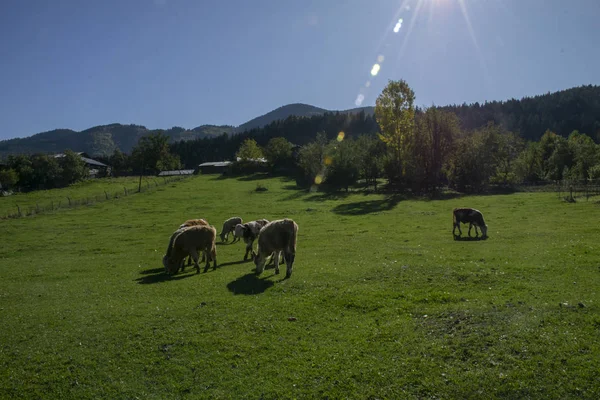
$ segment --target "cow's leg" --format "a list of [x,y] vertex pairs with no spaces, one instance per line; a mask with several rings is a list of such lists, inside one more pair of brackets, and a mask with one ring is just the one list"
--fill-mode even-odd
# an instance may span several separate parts
[[252,243],[248,244],[247,242],[246,247],[246,249],[244,257],[244,261],[246,261],[249,253],[252,251]]
[[460,226],[460,221],[458,221],[454,224],[453,233],[454,236],[456,228],[458,228],[459,236],[462,236],[462,232]]
[[279,268],[279,251],[275,251],[274,257],[275,259],[275,274],[279,274],[280,273]]
[[476,237],[479,237],[478,227],[475,223],[473,226],[474,226],[476,234]]
[[471,229],[473,225],[474,224],[470,223],[469,224],[468,236],[471,237]]
[[216,247],[212,247],[210,253],[210,255],[213,260],[213,269],[216,269],[217,267],[217,260]]
[[199,255],[197,250],[195,249],[191,249],[190,252],[191,257],[193,258],[197,273],[201,272],[200,271],[199,264]]

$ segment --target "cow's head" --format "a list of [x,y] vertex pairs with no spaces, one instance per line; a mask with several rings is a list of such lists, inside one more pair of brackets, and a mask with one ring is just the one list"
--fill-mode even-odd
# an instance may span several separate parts
[[264,270],[266,259],[264,256],[261,256],[260,252],[254,256],[254,263],[256,268],[255,273],[256,271],[256,275],[260,275]]
[[481,225],[480,228],[482,232],[482,237],[485,238],[487,237],[487,225],[483,224],[485,225]]

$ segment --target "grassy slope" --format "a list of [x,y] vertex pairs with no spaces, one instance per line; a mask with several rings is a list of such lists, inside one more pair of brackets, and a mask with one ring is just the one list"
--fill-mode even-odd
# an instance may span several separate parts
[[[51,208],[52,202],[56,208],[60,202],[62,206],[67,206],[69,196],[72,201],[85,199],[87,197],[101,200],[105,198],[105,190],[111,198],[118,194],[119,196],[124,195],[124,188],[127,188],[128,193],[137,191],[139,186],[139,177],[120,177],[116,178],[91,179],[70,186],[65,188],[35,191],[27,193],[17,193],[13,195],[5,197],[0,197],[0,218],[17,212],[17,204],[21,209],[22,213],[26,213],[27,210],[36,208],[36,204],[43,208]],[[159,178],[154,176],[148,176],[142,178],[142,184],[144,187],[148,184],[154,186],[156,182],[159,185],[164,182],[163,178]]]
[[[0,397],[59,398],[234,398],[599,398],[600,386],[599,246],[599,205],[591,203],[565,204],[549,193],[472,197],[441,201],[401,201],[376,195],[326,196],[295,191],[292,184],[273,179],[262,182],[270,191],[253,193],[257,182],[199,176],[149,192],[91,206],[14,220],[0,221],[3,245],[0,249],[0,304],[3,326],[0,332]],[[258,279],[252,273],[252,263],[242,263],[243,244],[217,246],[220,268],[196,276],[192,269],[170,279],[163,275],[161,261],[170,233],[185,219],[202,216],[217,226],[234,214],[247,219],[292,217],[299,223],[298,253],[292,278],[284,282],[269,269]],[[470,205],[484,211],[490,229],[488,241],[452,241],[451,208]]]

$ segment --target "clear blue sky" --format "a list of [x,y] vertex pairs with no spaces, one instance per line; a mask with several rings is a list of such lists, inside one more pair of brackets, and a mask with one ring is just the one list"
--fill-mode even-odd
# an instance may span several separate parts
[[[285,104],[301,102],[329,109],[354,108],[359,94],[365,96],[362,105],[372,105],[389,79],[405,79],[415,91],[418,105],[444,104],[519,98],[586,84],[600,84],[600,0],[251,0],[21,0],[0,1],[0,139],[22,137],[57,128],[83,129],[112,122],[141,124],[149,128],[192,127],[204,124],[239,124]],[[379,73],[373,77],[370,70],[382,55]],[[398,19],[404,21],[394,33]]]

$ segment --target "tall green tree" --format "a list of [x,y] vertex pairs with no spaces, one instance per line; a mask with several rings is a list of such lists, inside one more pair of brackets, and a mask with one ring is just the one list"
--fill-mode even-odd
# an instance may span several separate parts
[[245,161],[262,158],[263,157],[263,153],[261,149],[257,144],[256,140],[249,138],[244,141],[241,145],[237,153],[236,152],[236,157],[240,158],[243,161]]
[[384,158],[386,150],[385,144],[382,141],[375,137],[370,135],[361,135],[356,139],[356,144],[359,155],[358,166],[359,164],[360,177],[365,180],[367,187],[372,186],[377,190],[377,180],[383,175]]
[[10,168],[4,170],[0,170],[0,185],[3,190],[11,189],[17,185],[19,178],[18,173],[14,169]]
[[573,164],[570,168],[571,174],[571,178],[581,180],[587,180],[589,177],[589,170],[598,163],[600,162],[599,153],[600,155],[599,147],[588,135],[582,134],[577,131],[573,131],[569,136],[568,141],[568,145],[573,155]]
[[354,184],[358,181],[360,172],[360,152],[354,140],[350,139],[346,139],[341,141],[335,140],[328,145],[326,151],[327,155],[326,164],[329,164],[327,170],[327,184],[334,188],[344,188],[347,192],[350,185]]
[[536,182],[544,179],[543,161],[541,147],[539,142],[529,142],[521,153],[520,152],[513,164],[513,170],[516,176],[516,180],[519,182]]
[[376,118],[381,130],[380,137],[383,142],[387,145],[390,152],[390,159],[387,170],[388,178],[392,181],[401,181],[406,172],[405,167],[405,162],[408,157],[409,151],[408,146],[411,140],[413,133],[415,112],[414,105],[415,96],[413,91],[404,80],[396,81],[390,81],[376,100],[375,112]]
[[426,192],[437,189],[443,181],[443,168],[452,150],[455,139],[460,135],[459,121],[456,115],[432,107],[417,116],[413,137],[411,141],[411,163],[414,186],[415,191]]
[[117,148],[109,158],[108,163],[111,167],[112,174],[115,176],[121,176],[130,174],[132,171],[131,161],[129,156],[118,149]]
[[278,168],[286,166],[290,164],[292,160],[292,149],[293,145],[286,139],[282,137],[277,137],[269,140],[264,150],[264,154],[272,168]]
[[31,156],[31,165],[33,169],[33,179],[30,183],[30,189],[34,190],[45,189],[49,189],[68,185],[68,183],[63,182],[62,177],[63,170],[59,162],[59,158],[42,154],[35,154]]
[[171,154],[168,142],[169,137],[160,131],[140,138],[137,144],[133,149],[131,158],[135,167],[139,172],[143,167],[146,172],[155,173],[164,170],[180,169],[181,164],[178,155]]
[[70,150],[66,150],[63,157],[58,158],[58,163],[61,169],[60,174],[61,178],[61,186],[66,186],[89,177],[89,170],[80,155]]
[[305,187],[314,184],[320,184],[325,182],[327,174],[326,164],[331,162],[330,160],[326,160],[326,154],[327,138],[324,132],[319,132],[317,135],[316,140],[303,146],[300,151],[298,157],[298,173],[296,180],[298,186]]

